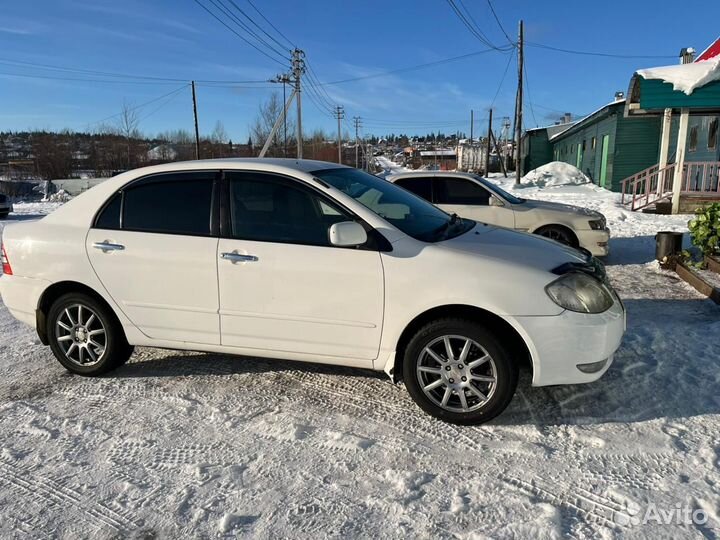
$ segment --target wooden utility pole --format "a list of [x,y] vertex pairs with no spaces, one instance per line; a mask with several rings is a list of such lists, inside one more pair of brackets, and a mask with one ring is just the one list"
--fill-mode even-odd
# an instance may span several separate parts
[[492,131],[492,127],[493,111],[491,107],[489,110],[489,120],[488,129],[486,150],[484,175],[487,176],[489,173],[490,158],[491,146],[491,139],[493,135]]
[[500,161],[501,168],[505,178],[509,177],[508,176],[504,156],[502,156],[498,143],[497,139],[495,138],[494,134],[491,133],[493,141],[494,146],[496,150],[497,155],[502,159],[498,160]]
[[297,110],[297,159],[302,159],[303,155],[303,142],[302,119],[301,88],[301,77],[305,70],[304,56],[304,52],[298,49],[294,49],[292,55],[292,68],[294,80]]
[[470,141],[472,145],[474,130],[474,110],[471,109],[470,114]]
[[361,125],[361,117],[355,116],[353,118],[355,130],[355,168],[358,169],[359,167],[359,129]]
[[339,105],[335,109],[335,115],[337,120],[338,126],[337,140],[338,150],[338,163],[342,165],[342,145],[341,124],[341,120],[344,119],[344,107]]
[[198,125],[197,104],[195,86],[195,81],[191,81],[192,94],[193,106],[194,119],[195,139],[195,159],[198,160],[200,159],[200,148],[199,129]]
[[516,184],[519,185],[521,176],[521,148],[523,105],[523,64],[524,60],[523,53],[523,42],[524,34],[523,21],[519,20],[518,47],[518,85],[516,97],[515,139],[515,156]]

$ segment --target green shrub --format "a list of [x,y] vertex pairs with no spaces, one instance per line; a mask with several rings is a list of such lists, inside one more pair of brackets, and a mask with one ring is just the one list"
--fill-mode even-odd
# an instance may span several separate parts
[[715,255],[720,254],[720,203],[714,203],[696,210],[696,217],[690,221],[688,225],[692,238],[693,245],[697,247],[702,251],[703,255]]

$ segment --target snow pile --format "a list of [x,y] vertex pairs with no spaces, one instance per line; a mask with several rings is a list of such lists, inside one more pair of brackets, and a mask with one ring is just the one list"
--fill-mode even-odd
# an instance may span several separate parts
[[61,203],[69,201],[73,197],[66,191],[62,189],[48,196],[47,198],[43,199],[43,202],[57,202]]
[[579,185],[591,183],[590,179],[579,169],[567,163],[555,161],[537,168],[531,171],[524,176],[521,181],[523,187],[537,187],[541,188],[546,187],[573,185]]
[[661,80],[666,83],[672,84],[674,90],[683,92],[690,96],[694,90],[716,80],[720,80],[720,58],[714,58],[708,60],[686,64],[650,68],[637,71],[638,75],[646,79],[652,79]]

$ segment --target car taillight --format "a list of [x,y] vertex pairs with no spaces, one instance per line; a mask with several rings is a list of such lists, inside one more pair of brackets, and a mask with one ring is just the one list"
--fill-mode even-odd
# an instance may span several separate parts
[[3,274],[11,275],[13,274],[12,269],[7,256],[4,246],[0,245],[0,251],[1,255],[0,257],[2,264],[2,268]]

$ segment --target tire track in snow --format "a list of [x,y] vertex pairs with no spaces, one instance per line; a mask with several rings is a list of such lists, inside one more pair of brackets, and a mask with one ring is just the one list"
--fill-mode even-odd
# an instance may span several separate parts
[[111,509],[99,502],[88,502],[79,493],[48,477],[39,476],[28,469],[5,459],[0,457],[0,482],[5,483],[14,489],[25,492],[45,504],[58,505],[62,508],[69,507],[78,515],[92,522],[99,528],[108,527],[120,533],[136,529],[138,525],[133,519]]

